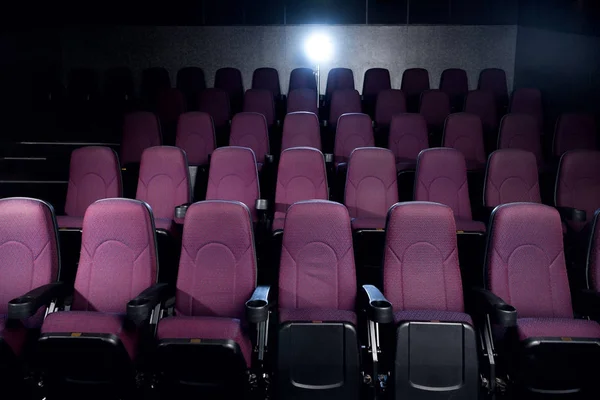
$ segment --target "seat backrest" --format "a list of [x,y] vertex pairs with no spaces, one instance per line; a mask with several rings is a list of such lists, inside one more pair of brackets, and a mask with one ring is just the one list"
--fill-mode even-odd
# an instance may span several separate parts
[[568,151],[580,149],[593,150],[597,149],[596,136],[597,129],[595,120],[593,115],[587,114],[579,114],[572,113],[561,115],[558,119],[556,124],[554,140],[554,148],[553,152],[555,156],[560,156]]
[[429,90],[422,93],[421,95],[419,112],[425,119],[429,128],[434,128],[438,129],[443,127],[446,117],[451,113],[450,100],[447,94],[440,90]]
[[365,71],[364,75],[362,95],[366,97],[372,97],[374,98],[382,91],[391,89],[391,80],[389,70],[384,68],[372,68]]
[[196,166],[208,164],[209,156],[214,151],[216,144],[214,125],[210,115],[203,112],[188,112],[180,115],[177,127],[176,140],[176,146],[185,151],[189,164]]
[[221,128],[227,125],[231,117],[231,109],[229,97],[226,91],[214,88],[208,88],[200,92],[198,102],[198,110],[207,113],[212,117],[215,128]]
[[253,150],[257,163],[265,163],[265,155],[270,154],[268,127],[264,115],[253,112],[243,112],[235,115],[231,123],[230,146],[248,147]]
[[486,207],[494,208],[501,204],[520,202],[528,202],[541,203],[537,163],[535,157],[532,153],[519,149],[503,149],[492,152],[488,160],[484,191],[484,202]]
[[334,92],[338,90],[355,90],[354,78],[352,70],[347,68],[334,68],[329,71],[327,78],[326,91],[326,97],[330,99]]
[[584,150],[574,150],[563,154],[560,161],[557,176],[555,196],[555,205],[561,207],[570,207],[586,211],[586,220],[590,220],[594,213],[600,206],[600,151]]
[[157,118],[153,113],[147,112],[135,112],[126,115],[124,118],[122,142],[120,152],[120,160],[123,166],[132,163],[139,163],[143,152],[147,148],[155,146],[161,146],[162,140],[159,122]]
[[166,90],[162,90],[158,95],[157,108],[157,114],[161,122],[166,123],[176,123],[180,115],[186,111],[186,103],[183,93],[177,89],[171,88]]
[[330,126],[336,126],[341,115],[347,113],[361,113],[361,102],[359,92],[353,89],[334,90],[331,99],[328,122]]
[[39,200],[27,198],[5,198],[0,200],[0,257],[2,261],[0,265],[0,314],[7,314],[8,302],[15,298],[23,295],[35,288],[52,282],[58,279],[60,264],[57,227],[53,210],[50,205]]
[[191,202],[191,186],[187,161],[185,152],[179,148],[168,146],[157,146],[145,150],[142,156],[136,195],[136,199],[146,202],[151,208],[155,218],[168,219],[174,219],[174,207]]
[[537,317],[568,318],[573,316],[570,292],[564,256],[562,227],[559,212],[555,209],[546,205],[531,203],[513,203],[498,206],[492,214],[486,250],[486,263],[488,287],[491,291],[516,308],[519,318]]
[[386,239],[383,270],[385,296],[393,305],[395,310],[427,310],[464,312],[462,285],[458,256],[456,228],[452,209],[442,204],[426,202],[408,202],[397,204],[389,210],[386,229]]
[[325,163],[323,155],[319,150],[308,147],[296,147],[284,150],[281,154],[278,170],[275,201],[275,218],[284,218],[288,208],[293,204],[299,201],[317,199],[324,200],[328,200],[328,187]]
[[482,165],[486,163],[483,134],[481,120],[477,115],[466,113],[456,113],[448,116],[446,120],[444,129],[443,146],[456,149],[460,151],[468,162],[473,162]]
[[117,154],[109,147],[91,146],[77,149],[72,152],[70,161],[69,178],[65,208],[65,215],[83,217],[88,206],[97,200],[104,198],[122,197],[123,193],[121,171]]
[[539,89],[525,88],[517,89],[513,92],[509,110],[510,113],[528,114],[535,118],[535,119],[538,124],[538,129],[543,132],[543,119],[544,121],[541,93]]
[[281,91],[279,78],[278,71],[274,68],[270,68],[264,67],[262,68],[258,68],[254,71],[253,75],[252,84],[252,89],[262,89],[267,90],[271,92],[273,97],[278,97],[281,95]]
[[479,116],[485,130],[489,132],[492,131],[495,133],[498,127],[498,123],[496,99],[493,92],[484,90],[475,90],[469,92],[465,101],[465,112]]
[[344,201],[351,218],[385,218],[390,207],[398,201],[398,190],[395,158],[392,152],[387,149],[372,147],[362,147],[354,150],[349,158],[346,180]]
[[256,164],[256,159],[254,153],[251,149],[244,147],[222,147],[216,149],[211,156],[208,182],[206,196],[206,200],[225,200],[240,201],[250,209],[253,220],[257,222],[256,201],[260,196],[258,174]]
[[402,76],[401,89],[405,94],[407,96],[419,95],[423,92],[430,89],[429,75],[427,70],[422,68],[411,68],[404,71]]
[[204,72],[201,68],[197,67],[183,67],[177,72],[176,83],[176,87],[187,96],[192,95],[196,95],[202,90],[206,88],[205,76]]
[[141,86],[141,94],[143,98],[150,100],[154,99],[157,94],[161,91],[171,88],[171,83],[169,73],[165,68],[159,67],[153,67],[151,68],[147,68],[142,71]]
[[272,126],[275,122],[275,108],[273,95],[269,90],[261,89],[248,89],[244,95],[243,112],[250,112],[262,114],[265,118],[268,126]]
[[317,90],[317,85],[315,75],[312,69],[308,68],[296,68],[291,71],[289,84],[289,88],[288,93],[290,93],[294,90],[299,89],[310,89],[316,92]]
[[592,222],[591,235],[588,250],[586,268],[587,288],[600,293],[600,225],[599,221],[600,215],[600,210],[596,210]]
[[243,95],[244,91],[241,71],[239,69],[230,67],[225,67],[217,70],[215,74],[214,87],[220,89],[225,90],[228,94],[231,100],[236,99],[241,99]]
[[375,115],[375,122],[380,126],[389,126],[394,115],[406,112],[406,102],[404,94],[401,90],[391,89],[387,89],[379,92],[377,96]]
[[439,88],[450,96],[453,97],[453,96],[466,95],[468,91],[468,79],[466,71],[462,69],[455,68],[451,68],[443,71],[441,75]]
[[501,69],[497,68],[489,68],[481,71],[479,76],[478,87],[479,90],[490,91],[494,94],[495,98],[501,101],[506,102],[508,99],[508,93],[506,75],[505,71]]
[[72,311],[92,311],[125,314],[127,302],[140,294],[145,289],[157,282],[158,264],[154,223],[152,212],[148,205],[138,200],[126,199],[103,199],[94,203],[87,209],[83,222],[81,253],[76,275]]
[[294,112],[286,115],[283,126],[282,141],[282,151],[294,147],[310,147],[321,150],[321,141],[319,120],[315,113],[307,112]]
[[285,309],[320,309],[353,311],[355,307],[356,287],[356,276],[350,219],[347,209],[342,204],[321,200],[310,200],[293,204],[288,210],[284,227],[280,265],[279,284],[279,307]]
[[389,147],[397,159],[397,160],[404,159],[416,160],[421,151],[429,147],[428,138],[427,124],[424,117],[419,114],[407,114],[398,114],[393,116],[391,122],[389,136]]
[[304,111],[313,113],[316,115],[318,114],[317,101],[317,97],[316,90],[312,89],[304,88],[300,88],[290,91],[288,96],[287,103],[287,114],[300,111]]
[[68,81],[68,87],[67,87],[69,96],[76,98],[83,98],[87,96],[92,96],[96,94],[98,90],[98,75],[92,68],[74,68],[69,72]]
[[468,220],[472,219],[471,209],[467,179],[466,165],[464,157],[458,150],[449,148],[430,148],[422,151],[418,156],[416,174],[414,196],[414,201],[429,201],[441,203],[451,207],[456,217]]
[[539,126],[531,115],[523,114],[507,114],[501,120],[498,138],[498,149],[516,148],[528,151],[534,154],[539,166],[543,162],[541,144],[541,133]]
[[127,95],[128,100],[132,98],[134,94],[134,81],[133,74],[130,68],[126,67],[116,67],[106,70],[104,76],[104,94],[110,99],[120,98],[123,101]]
[[356,113],[350,113],[348,114],[342,114],[339,119],[337,126],[335,137],[334,155],[337,162],[347,162],[353,150],[359,147],[374,147],[374,137],[371,118],[366,114]]
[[251,296],[256,285],[257,265],[252,222],[248,208],[240,202],[216,200],[197,202],[190,206],[186,213],[182,239],[182,246],[178,272],[176,298],[176,314],[186,316],[202,316],[244,319],[245,303]]

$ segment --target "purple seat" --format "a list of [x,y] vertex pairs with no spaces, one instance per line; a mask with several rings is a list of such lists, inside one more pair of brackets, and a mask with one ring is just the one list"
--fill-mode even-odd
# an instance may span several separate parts
[[313,89],[303,88],[291,90],[288,96],[287,105],[287,114],[302,111],[310,112],[316,115],[318,114],[317,101],[317,97],[316,90]]
[[407,100],[407,109],[411,112],[417,112],[419,108],[420,98],[422,93],[430,89],[429,74],[427,70],[422,68],[411,68],[404,71],[402,76],[401,89],[405,95]]
[[501,119],[500,128],[498,139],[498,149],[509,149],[513,148],[529,151],[535,155],[539,168],[543,163],[541,144],[541,133],[538,125],[532,116],[525,114],[507,114]]
[[146,203],[152,208],[156,229],[165,231],[173,234],[174,207],[191,202],[191,192],[188,166],[185,152],[176,147],[164,146],[157,146],[144,151],[141,164],[136,196],[137,199]]
[[124,117],[123,134],[121,146],[120,160],[122,165],[135,164],[140,162],[143,151],[147,148],[161,145],[162,141],[159,122],[156,116],[149,112],[133,112]]
[[244,98],[243,111],[262,114],[264,116],[269,127],[273,126],[275,122],[275,109],[274,100],[271,92],[264,89],[250,89],[245,92]]
[[253,112],[244,112],[235,115],[232,121],[230,139],[230,146],[246,147],[252,149],[255,155],[258,169],[260,171],[265,162],[265,156],[270,154],[269,143],[269,138],[268,127],[264,115]]
[[444,92],[440,90],[429,90],[423,92],[421,95],[419,112],[426,120],[429,131],[441,131],[443,128],[445,120],[451,112],[449,96]]
[[275,68],[268,68],[264,67],[262,68],[258,68],[254,71],[253,75],[252,84],[252,89],[260,89],[267,90],[271,92],[274,98],[279,98],[281,94],[280,82],[278,72]]
[[141,97],[148,101],[154,101],[159,93],[164,90],[171,88],[171,83],[169,73],[165,68],[159,67],[154,67],[150,68],[147,68],[142,71],[141,86]]
[[321,146],[320,127],[318,118],[315,113],[307,112],[294,112],[286,115],[283,125],[282,142],[282,151],[294,147],[311,147],[321,151]]
[[199,111],[208,113],[212,118],[216,129],[221,129],[227,126],[231,117],[231,109],[229,97],[226,91],[219,89],[208,88],[200,92],[198,100],[198,109]]
[[208,164],[210,155],[214,150],[216,145],[214,125],[210,115],[202,112],[188,112],[180,115],[178,122],[176,140],[176,146],[185,151],[189,165],[198,166]]
[[481,119],[477,115],[466,113],[456,113],[448,116],[445,123],[443,142],[443,147],[455,148],[461,152],[465,158],[466,164],[468,170],[475,170],[485,168],[486,162],[484,143]]
[[444,204],[452,208],[455,217],[457,231],[485,233],[485,225],[478,221],[473,221],[467,180],[467,171],[464,156],[458,150],[449,148],[434,148],[421,151],[418,157],[416,175],[414,201],[430,201]]
[[402,113],[406,113],[406,100],[402,91],[394,89],[387,89],[379,92],[377,96],[375,115],[375,121],[378,126],[389,127],[393,116]]
[[[310,200],[293,204],[288,210],[285,222],[281,255],[279,281],[279,316],[280,322],[277,367],[277,378],[278,398],[306,398],[311,395],[357,400],[361,381],[359,370],[355,307],[356,289],[356,279],[350,219],[347,209],[342,204],[319,200]],[[338,372],[331,375],[332,367]]]
[[275,232],[283,229],[286,214],[289,207],[293,204],[299,201],[316,199],[321,200],[328,200],[329,196],[325,163],[323,155],[319,150],[308,147],[294,147],[283,151],[280,158],[275,195],[275,212],[272,229]]
[[506,75],[504,70],[497,68],[489,68],[481,71],[479,78],[478,85],[478,90],[490,91],[494,94],[497,104],[505,108],[508,103],[508,93]]
[[335,127],[337,125],[338,121],[342,114],[351,113],[361,113],[361,102],[359,93],[353,89],[343,89],[334,91],[331,97],[329,116],[328,123],[331,127]]
[[469,90],[467,74],[465,70],[456,68],[451,68],[443,71],[441,75],[439,89],[444,92],[447,93],[456,111],[461,111],[465,97]]
[[587,283],[587,288],[596,292],[600,292],[600,225],[599,223],[600,213],[597,209],[594,215],[589,244],[586,263],[587,263]]
[[373,113],[377,98],[380,92],[391,89],[391,80],[389,70],[384,68],[373,68],[366,70],[364,76],[362,94],[365,105],[369,110],[369,114],[374,115]]
[[183,93],[177,89],[171,88],[169,89],[163,90],[158,94],[157,105],[157,114],[163,126],[170,124],[176,124],[180,115],[186,111],[186,102]]
[[134,93],[134,81],[133,74],[130,68],[126,67],[114,67],[106,70],[104,76],[104,95],[111,101],[120,102],[132,100]]
[[485,206],[492,209],[499,205],[509,203],[522,202],[541,203],[540,190],[538,178],[538,170],[535,157],[532,153],[518,149],[505,149],[495,151],[490,155],[487,166],[486,177],[484,191],[484,198]]
[[185,96],[188,103],[196,103],[198,94],[203,90],[206,89],[206,84],[204,71],[198,67],[183,67],[177,72],[176,81],[176,86]]
[[374,147],[374,137],[371,119],[368,115],[359,113],[344,113],[339,118],[337,125],[335,138],[334,157],[336,163],[342,163],[347,162],[352,152],[359,147]]
[[342,90],[355,90],[354,78],[352,70],[347,68],[332,68],[329,72],[327,77],[326,90],[326,98],[331,99],[335,91]]
[[590,221],[594,213],[600,206],[600,152],[589,150],[574,150],[563,154],[559,164],[555,193],[555,205],[561,208],[581,210],[585,212],[585,220],[578,220],[566,218],[567,225],[576,232],[581,231],[586,224]]
[[557,121],[555,131],[553,152],[555,156],[559,157],[567,151],[583,149],[586,150],[597,150],[596,138],[597,126],[593,115],[585,114],[573,114],[564,114],[559,117]]
[[[575,390],[584,393],[583,386],[596,386],[587,380],[596,375],[589,376],[589,362],[599,355],[600,337],[600,325],[592,321],[574,319],[568,276],[565,262],[561,221],[557,210],[546,205],[530,203],[514,203],[498,206],[493,213],[488,240],[486,262],[489,290],[516,309],[517,340],[521,346],[520,351],[512,351],[504,356],[516,358],[511,365],[516,369],[507,371],[517,382],[535,392],[542,390],[549,394]],[[505,341],[512,339],[506,336]]]
[[74,68],[69,72],[67,89],[69,98],[73,101],[90,101],[98,92],[98,75],[93,69],[87,68]]
[[206,200],[225,200],[238,201],[246,205],[250,210],[254,223],[258,220],[256,208],[256,200],[260,198],[260,193],[256,160],[254,153],[251,149],[243,147],[222,147],[215,150],[212,155],[209,173],[208,185],[206,195]]
[[123,193],[120,168],[117,153],[108,147],[93,146],[76,149],[72,152],[70,161],[69,178],[65,208],[65,215],[57,218],[59,227],[81,229],[84,214],[88,206],[100,199],[107,198],[122,197]]
[[484,90],[475,90],[469,92],[465,101],[465,112],[479,116],[483,125],[484,131],[488,133],[496,132],[498,128],[497,106],[495,97],[493,92]]
[[397,178],[394,155],[390,150],[372,147],[362,147],[353,150],[348,162],[348,168],[346,180],[344,201],[352,221],[352,230],[381,230],[385,228],[387,212],[392,205],[398,202],[398,193]]
[[228,95],[233,113],[241,112],[244,90],[241,71],[236,68],[227,67],[218,69],[215,74],[214,84],[214,88],[224,90]]
[[538,125],[538,129],[543,133],[544,125],[544,119],[541,95],[540,89],[523,88],[521,89],[517,89],[513,92],[509,110],[510,113],[527,114],[533,117]]
[[415,170],[418,156],[421,151],[429,147],[428,142],[427,124],[423,116],[419,114],[410,114],[400,114],[392,116],[389,135],[389,147],[395,156],[397,169],[398,171]]
[[[308,68],[296,68],[291,71],[289,84],[289,88],[288,93],[291,94],[291,92],[297,89],[309,89],[315,92],[317,91],[317,85],[315,75],[312,69]],[[316,96],[315,101],[316,103]]]

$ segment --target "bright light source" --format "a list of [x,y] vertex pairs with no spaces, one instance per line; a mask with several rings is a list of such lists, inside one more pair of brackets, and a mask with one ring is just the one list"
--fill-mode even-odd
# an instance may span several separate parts
[[332,45],[331,41],[329,37],[323,34],[314,34],[306,41],[305,46],[305,50],[308,57],[313,61],[318,63],[326,61],[331,57],[332,51]]

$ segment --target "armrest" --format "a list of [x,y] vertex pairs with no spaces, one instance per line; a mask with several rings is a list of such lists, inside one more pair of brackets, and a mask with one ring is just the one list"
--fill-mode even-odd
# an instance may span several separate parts
[[185,203],[175,207],[174,216],[176,220],[180,220],[184,219],[186,214],[187,210],[191,204],[192,203]]
[[324,157],[326,164],[330,164],[333,163],[334,159],[334,158],[333,154],[329,153],[325,153],[324,156]]
[[560,214],[562,219],[570,221],[582,222],[586,222],[586,212],[583,210],[567,207],[556,207]]
[[257,211],[265,212],[269,209],[268,208],[269,203],[267,199],[257,199],[255,203],[255,207]]
[[377,323],[390,323],[394,321],[392,304],[387,300],[378,288],[372,285],[363,285],[362,289],[367,301],[366,310],[368,319]]
[[595,320],[600,314],[600,292],[588,289],[582,289],[574,293],[574,298],[575,308],[577,312],[583,315],[593,317]]
[[49,305],[52,300],[67,295],[68,286],[62,282],[55,282],[34,289],[22,296],[10,301],[8,305],[8,319],[25,319],[32,316],[43,306]]
[[478,310],[480,312],[491,315],[494,322],[501,325],[506,328],[511,327],[515,327],[517,324],[517,312],[515,308],[507,303],[502,299],[490,291],[482,288],[472,288],[476,299],[474,304],[477,304]]
[[167,300],[170,295],[169,285],[165,283],[158,283],[146,289],[135,298],[129,301],[127,305],[127,318],[135,324],[139,325],[150,318],[152,312],[157,305],[166,300]]
[[265,163],[269,164],[273,164],[274,162],[274,156],[271,154],[266,154],[265,157]]
[[255,324],[267,321],[268,317],[269,307],[269,298],[270,286],[266,285],[267,286],[257,286],[251,298],[245,303],[246,309],[246,314],[248,321]]

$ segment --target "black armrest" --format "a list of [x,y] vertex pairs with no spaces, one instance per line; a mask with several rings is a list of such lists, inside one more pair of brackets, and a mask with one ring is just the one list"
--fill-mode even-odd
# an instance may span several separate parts
[[325,161],[328,165],[329,164],[333,163],[334,159],[334,158],[333,154],[329,153],[325,153],[324,156]]
[[267,321],[268,317],[269,307],[269,298],[270,286],[266,285],[267,286],[257,286],[251,298],[245,303],[246,309],[246,315],[249,322],[255,324]]
[[478,312],[491,315],[494,322],[501,325],[506,328],[511,327],[515,327],[517,324],[517,312],[515,308],[507,303],[502,299],[490,291],[482,288],[472,288],[473,292],[476,298],[475,303],[478,309]]
[[55,282],[34,289],[22,296],[10,301],[8,305],[8,319],[25,319],[32,316],[43,306],[47,306],[54,299],[66,296],[68,291],[68,286],[62,282]]
[[191,204],[192,203],[185,203],[187,204],[182,204],[176,207],[175,206],[175,211],[174,213],[175,219],[184,219],[186,214],[187,210]]
[[269,164],[273,164],[274,162],[274,156],[271,154],[266,154],[265,157],[265,163]]
[[586,212],[583,210],[567,207],[556,207],[560,214],[562,219],[564,220],[580,222],[586,222]]
[[129,301],[127,305],[127,318],[135,324],[139,325],[150,318],[152,312],[157,305],[164,301],[166,301],[171,294],[169,285],[165,283],[158,283],[146,289],[135,298]]
[[362,287],[364,295],[366,296],[366,310],[368,319],[377,323],[390,323],[394,321],[392,304],[387,300],[378,288],[372,285],[363,285]]
[[574,302],[577,313],[597,319],[600,315],[600,292],[592,290],[586,289],[575,291],[574,296]]
[[264,212],[266,212],[268,209],[268,200],[264,199],[257,199],[255,203],[255,207],[257,211]]

